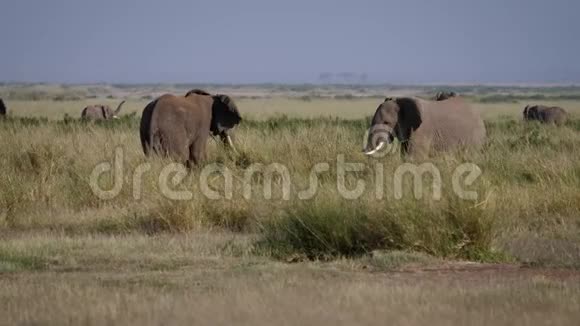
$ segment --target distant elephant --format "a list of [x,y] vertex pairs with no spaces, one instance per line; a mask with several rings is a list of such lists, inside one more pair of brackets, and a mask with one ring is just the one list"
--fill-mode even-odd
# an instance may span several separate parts
[[205,159],[207,138],[211,135],[219,136],[222,142],[236,151],[229,134],[230,130],[240,123],[242,119],[233,100],[228,95],[212,95],[202,90],[191,90],[184,96],[176,96],[169,94],[163,95],[148,104],[143,111],[140,128],[141,141],[144,153],[148,156],[152,153],[167,157],[171,157],[185,164],[189,167],[200,164]]
[[450,98],[458,96],[457,95],[457,93],[450,91],[448,92],[444,91],[442,92],[438,92],[435,97],[436,102],[437,101],[441,101],[446,100]]
[[537,105],[531,106],[532,105],[527,105],[524,110],[523,113],[524,120],[529,120],[527,121],[535,120],[539,121],[543,123],[551,123],[555,124],[559,126],[564,124],[567,120],[568,116],[567,112],[561,107],[550,107],[541,105]]
[[366,147],[363,152],[368,155],[372,155],[397,138],[402,146],[401,150],[403,154],[428,153],[432,150],[445,150],[462,145],[480,149],[486,139],[486,131],[483,121],[478,113],[471,108],[464,100],[458,97],[443,101],[431,101],[410,97],[401,97],[399,98],[387,98],[377,109],[373,117]]
[[0,116],[5,116],[6,114],[6,107],[1,97],[0,100]]
[[118,106],[116,110],[113,111],[108,105],[91,105],[84,108],[81,114],[81,119],[92,120],[103,120],[118,119],[118,115],[125,101],[123,100]]

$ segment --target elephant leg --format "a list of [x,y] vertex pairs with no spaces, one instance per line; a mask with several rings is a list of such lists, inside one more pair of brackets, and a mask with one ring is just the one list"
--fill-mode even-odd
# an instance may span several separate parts
[[175,160],[179,162],[187,165],[189,155],[187,146],[186,146],[182,144],[176,144],[168,151],[170,152],[170,156]]
[[417,134],[407,141],[402,144],[402,153],[408,154],[414,158],[419,160],[427,158],[430,152],[433,145],[437,145],[433,138],[427,135]]
[[165,132],[161,133],[160,142],[161,147],[163,154],[161,155],[168,157],[181,163],[187,163],[189,155],[188,146],[187,146],[185,130],[174,130],[170,132]]
[[141,138],[141,142],[143,151],[145,155],[145,156],[149,157],[150,155],[151,148],[150,137],[147,135],[143,135],[142,133]]
[[206,145],[206,141],[201,139],[199,139],[195,141],[189,146],[189,152],[188,167],[192,167],[194,165],[200,165],[206,158],[206,151],[205,149]]

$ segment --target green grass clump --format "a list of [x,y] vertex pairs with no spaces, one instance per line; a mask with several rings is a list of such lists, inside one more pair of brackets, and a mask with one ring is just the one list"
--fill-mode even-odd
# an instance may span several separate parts
[[438,203],[436,207],[428,201],[419,201],[403,198],[401,202],[389,203],[354,203],[332,200],[326,200],[298,203],[294,206],[283,211],[279,218],[267,220],[264,224],[265,241],[261,244],[267,247],[277,256],[282,257],[298,253],[313,259],[326,259],[340,257],[351,257],[369,253],[375,250],[409,250],[423,252],[440,257],[482,260],[493,255],[492,242],[494,234],[494,219],[489,216],[490,211],[480,207],[474,207],[473,203],[451,200]]

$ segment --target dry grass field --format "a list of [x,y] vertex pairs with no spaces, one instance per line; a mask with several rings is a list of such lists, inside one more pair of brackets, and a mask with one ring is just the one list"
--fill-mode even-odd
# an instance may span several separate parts
[[[413,325],[576,325],[580,317],[580,100],[574,100],[575,89],[492,89],[482,95],[473,89],[467,95],[485,119],[489,138],[484,150],[436,154],[428,159],[442,174],[441,199],[436,199],[428,176],[422,199],[413,197],[413,179],[404,179],[401,199],[393,187],[396,171],[404,163],[421,164],[393,154],[379,159],[366,157],[361,151],[368,118],[385,95],[423,93],[424,89],[369,90],[345,91],[318,90],[300,89],[281,92],[268,89],[210,89],[233,94],[244,120],[234,133],[240,154],[227,153],[210,138],[208,161],[233,174],[232,198],[210,199],[200,187],[204,168],[199,166],[181,180],[158,181],[168,161],[144,158],[138,134],[140,112],[148,101],[144,95],[164,93],[163,89],[84,87],[67,91],[81,98],[53,99],[49,94],[66,94],[52,86],[23,86],[17,92],[7,86],[0,88],[10,113],[0,124],[0,325],[75,325],[82,324],[149,325],[232,324],[257,325],[382,324]],[[92,189],[90,175],[101,162],[114,163],[117,148],[122,152],[118,194],[109,199],[99,198]],[[572,120],[561,128],[522,122],[521,113],[527,103],[547,103],[564,107],[571,113]],[[114,106],[123,98],[128,98],[120,120],[104,123],[85,123],[77,120],[84,105],[103,102]],[[451,175],[464,162],[479,166],[482,175],[467,187],[478,196],[473,200],[459,199],[453,189]],[[284,166],[290,178],[290,198],[283,198],[284,177],[274,173],[269,184],[266,172],[250,178],[250,198],[243,196],[243,178],[249,167],[259,163],[267,167],[275,163]],[[346,200],[337,186],[338,158],[363,165],[360,171],[347,174],[345,188],[354,189],[360,181],[365,187],[358,197]],[[315,164],[328,163],[328,171],[318,173],[317,190],[308,200],[298,195],[308,187]],[[208,179],[210,189],[226,195],[225,179],[214,173]],[[163,195],[163,186],[190,193],[192,197],[174,201]],[[101,188],[110,189],[117,183],[108,173],[96,181]],[[266,199],[262,190],[271,183],[272,198]],[[515,98],[484,101],[480,99],[507,95]],[[148,169],[140,177],[134,172],[147,164]],[[168,89],[181,95],[182,89]]]

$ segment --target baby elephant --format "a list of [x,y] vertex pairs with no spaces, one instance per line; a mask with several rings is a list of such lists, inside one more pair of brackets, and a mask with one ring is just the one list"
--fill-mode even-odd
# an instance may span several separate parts
[[177,96],[166,94],[149,103],[143,111],[140,128],[140,135],[144,153],[148,156],[152,153],[166,157],[170,157],[191,167],[200,163],[205,159],[207,138],[211,135],[218,136],[224,144],[235,150],[230,136],[228,132],[243,120],[242,119],[236,105],[228,95],[211,95],[205,91],[196,89],[189,92],[184,96]]
[[542,123],[555,124],[559,126],[563,125],[567,121],[568,115],[564,109],[560,107],[551,107],[540,105],[535,105],[533,106],[529,105],[524,108],[523,114],[523,118],[528,121],[535,120],[542,122]]
[[88,106],[84,108],[81,114],[81,119],[92,120],[103,120],[118,119],[118,115],[125,101],[122,101],[118,106],[116,110],[113,111],[108,105],[94,105]]

